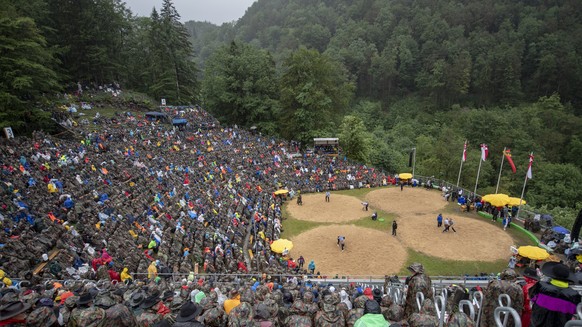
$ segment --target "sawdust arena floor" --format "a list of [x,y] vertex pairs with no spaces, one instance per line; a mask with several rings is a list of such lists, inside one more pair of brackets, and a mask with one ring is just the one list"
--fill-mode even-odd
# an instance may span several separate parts
[[[444,208],[447,203],[439,191],[405,187],[401,192],[399,187],[389,187],[371,191],[365,197],[365,201],[370,202],[370,211],[366,212],[362,210],[361,200],[347,195],[331,194],[331,202],[325,203],[325,193],[309,194],[303,195],[303,206],[298,206],[292,201],[286,209],[295,219],[334,223],[330,225],[316,227],[292,238],[294,246],[290,253],[294,258],[304,255],[307,264],[310,260],[315,260],[317,270],[326,275],[381,275],[398,273],[406,262],[408,248],[414,249],[428,255],[444,259],[466,261],[485,261],[490,262],[507,258],[509,249],[513,242],[512,238],[501,229],[485,219],[469,218],[460,214],[444,214],[444,218],[453,218],[456,232],[451,231],[444,233],[437,226],[436,217]],[[374,207],[397,215],[398,237],[392,237],[389,232],[351,225],[347,222],[371,215]],[[342,253],[337,246],[338,234],[346,237],[346,250]]]

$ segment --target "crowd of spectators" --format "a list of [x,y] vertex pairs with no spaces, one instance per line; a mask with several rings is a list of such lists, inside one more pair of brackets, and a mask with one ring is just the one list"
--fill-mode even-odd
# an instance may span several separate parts
[[[276,189],[284,188],[296,193],[381,185],[387,179],[380,171],[345,160],[325,157],[294,157],[289,155],[290,144],[237,128],[224,128],[203,109],[188,109],[184,116],[195,126],[206,125],[215,128],[176,130],[167,125],[146,122],[141,116],[123,116],[92,125],[74,127],[81,137],[63,140],[36,131],[31,138],[20,137],[5,142],[0,146],[1,188],[0,218],[3,227],[0,237],[0,267],[12,278],[31,280],[79,278],[98,279],[107,277],[109,271],[120,273],[126,267],[131,274],[145,274],[151,263],[158,263],[158,270],[184,274],[194,271],[197,264],[200,272],[212,273],[259,272],[273,273],[286,271],[287,267],[269,248],[270,242],[279,238],[282,217],[281,206],[283,199],[273,194]],[[47,265],[37,272],[33,270],[48,261]]]
[[[311,282],[293,277],[297,274],[315,274],[312,260],[306,270],[294,260],[270,251],[270,243],[280,237],[283,217],[281,208],[284,198],[273,193],[285,188],[290,194],[386,185],[394,180],[375,169],[343,159],[321,156],[297,156],[295,144],[263,136],[254,131],[223,127],[201,108],[192,108],[184,112],[192,127],[180,131],[167,125],[149,122],[140,116],[125,115],[113,120],[99,120],[90,125],[71,126],[79,137],[57,138],[35,131],[30,138],[20,137],[0,143],[0,221],[2,226],[0,243],[0,326],[235,326],[379,326],[398,325],[425,326],[438,323],[439,316],[433,302],[437,298],[422,265],[415,264],[408,268],[412,274],[401,289],[405,298],[389,293],[387,285],[373,289],[354,284],[331,285]],[[448,325],[469,326],[473,318],[460,310],[459,302],[471,296],[469,290],[453,284],[444,295]],[[504,273],[514,279],[507,285],[514,285],[515,273]],[[422,293],[424,300],[417,302],[417,293]],[[523,311],[514,299],[515,310]],[[213,126],[204,129],[195,126]]]

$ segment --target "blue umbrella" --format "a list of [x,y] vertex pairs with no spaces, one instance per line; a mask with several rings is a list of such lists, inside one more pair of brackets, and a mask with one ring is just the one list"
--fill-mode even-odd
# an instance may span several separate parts
[[560,226],[555,226],[551,228],[553,229],[552,230],[560,234],[569,234],[570,232],[569,230],[564,227]]

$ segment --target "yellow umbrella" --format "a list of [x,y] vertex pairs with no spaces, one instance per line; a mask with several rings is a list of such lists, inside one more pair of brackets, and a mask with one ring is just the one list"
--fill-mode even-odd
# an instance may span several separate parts
[[[511,206],[519,206],[520,204],[520,198],[513,197],[509,197],[509,203],[507,203]],[[526,200],[521,199],[521,205],[525,205],[526,204]]]
[[293,243],[290,241],[286,239],[279,239],[275,241],[270,245],[272,251],[276,253],[282,253],[285,248],[290,251],[293,247]]
[[274,194],[277,195],[288,194],[289,192],[290,191],[283,189],[282,189],[275,191]]
[[399,176],[400,179],[411,179],[413,177],[411,173],[400,173]]
[[508,195],[504,194],[490,194],[483,196],[483,198],[482,198],[484,201],[489,203],[494,206],[499,207],[505,206],[505,205],[509,203],[510,199]]
[[522,246],[518,248],[518,253],[520,256],[528,258],[534,260],[543,260],[547,259],[550,255],[546,250],[536,246]]

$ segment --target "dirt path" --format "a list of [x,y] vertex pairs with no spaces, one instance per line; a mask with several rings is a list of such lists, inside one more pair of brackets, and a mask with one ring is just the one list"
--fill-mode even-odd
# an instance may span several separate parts
[[450,231],[443,234],[442,228],[437,228],[436,218],[447,203],[438,191],[419,188],[405,188],[402,192],[399,187],[381,189],[368,193],[366,199],[372,204],[384,210],[398,215],[398,236],[406,246],[432,256],[447,259],[469,261],[495,261],[501,259],[508,258],[509,249],[513,242],[512,238],[500,228],[492,224],[485,219],[481,220],[465,217],[459,213],[458,215],[445,214],[444,218],[452,218],[455,222],[453,226],[457,232]]
[[[316,265],[316,271],[320,271],[324,275],[363,275],[367,274],[380,275],[398,273],[406,261],[407,255],[405,248],[400,244],[398,240],[387,233],[367,228],[358,227],[353,225],[331,225],[314,228],[291,239],[295,245],[291,251],[292,257],[296,258],[302,255],[306,258],[306,266],[310,260],[314,260]],[[346,246],[344,252],[341,252],[337,245],[337,238],[340,234],[346,237]]]
[[355,197],[337,194],[331,194],[330,198],[330,202],[325,202],[325,193],[317,193],[315,194],[307,194],[302,196],[303,205],[297,205],[295,201],[290,202],[286,209],[295,219],[319,222],[336,222],[340,223],[355,220],[372,214],[362,210],[361,201]]
[[[314,259],[318,270],[325,275],[343,274],[348,275],[381,275],[399,272],[407,259],[407,247],[438,258],[467,261],[494,261],[508,258],[510,245],[514,244],[512,238],[500,228],[485,220],[465,217],[461,214],[445,214],[445,218],[453,218],[455,231],[443,233],[441,228],[437,228],[436,216],[447,205],[438,191],[419,188],[405,188],[402,192],[397,186],[375,190],[367,194],[365,199],[372,206],[397,215],[398,229],[398,237],[392,237],[385,232],[341,223],[368,216],[368,212],[362,211],[361,201],[352,196],[332,194],[330,203],[326,203],[324,193],[304,195],[303,207],[291,202],[287,208],[294,218],[320,222],[331,222],[335,225],[317,227],[293,238],[294,246],[292,254],[295,258],[302,254],[307,262]],[[339,234],[346,236],[347,249],[341,254],[336,245]]]

